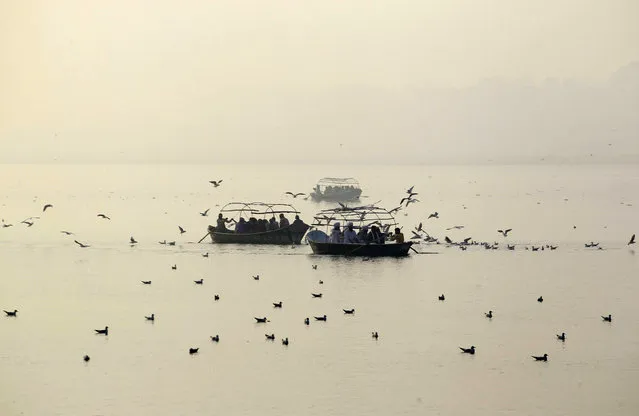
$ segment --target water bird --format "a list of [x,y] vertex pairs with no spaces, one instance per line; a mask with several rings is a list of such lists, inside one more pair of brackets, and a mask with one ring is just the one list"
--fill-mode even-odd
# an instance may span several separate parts
[[287,346],[289,345],[289,341],[288,338],[284,338],[283,340],[282,338],[282,344]]
[[447,232],[448,230],[457,229],[457,230],[465,228],[465,226],[457,225],[455,225],[455,226],[447,228],[446,227]]
[[453,244],[453,241],[447,236],[445,236],[445,242],[448,244]]
[[141,281],[141,283],[143,283],[145,285],[149,285],[153,282],[150,280],[146,281]]
[[211,180],[208,182],[214,185],[214,187],[219,187],[221,185],[222,181],[223,180],[216,180],[218,181],[212,180]]
[[89,245],[85,244],[82,243],[77,240],[74,240],[74,242],[82,248],[86,248],[90,247]]
[[315,270],[317,270],[317,265],[312,265],[312,269]]
[[155,317],[154,318],[154,313],[153,313],[149,316],[145,316],[145,319],[149,321],[154,321]]
[[[406,207],[407,207],[412,203],[421,202],[417,199],[407,199],[406,202]],[[437,217],[436,217],[434,218],[439,218]]]
[[422,227],[423,228],[422,222],[420,222],[418,226],[414,229],[418,232],[419,232],[423,231]]
[[44,204],[43,211],[44,213],[48,208],[52,208],[54,206],[51,204],[46,204],[45,206]]
[[254,275],[256,276],[252,276],[254,280],[259,280],[260,276],[258,275]]
[[209,257],[209,253],[208,252],[201,255],[205,258],[208,258]]
[[107,326],[106,325],[104,329],[95,329],[94,331],[98,334],[104,335],[108,335],[108,331],[109,327]]
[[541,248],[539,247],[532,246],[532,251],[537,251]]
[[214,295],[214,300],[217,301],[220,299],[220,296],[217,294]]
[[475,346],[472,346],[469,348],[458,347],[463,351],[461,352],[473,355],[475,354]]
[[326,321],[328,316],[324,315],[319,317],[314,317],[316,321]]
[[203,283],[203,278],[202,278],[198,280],[194,280],[194,283],[198,285],[202,285]]
[[322,297],[322,293],[312,293],[312,297],[315,298],[320,298]]
[[61,231],[60,232],[66,235],[73,235],[74,233],[63,230]]
[[505,230],[498,230],[496,231],[504,236],[502,237],[507,237],[508,233],[512,231],[512,229],[507,229]]
[[372,334],[372,338],[377,339],[378,339],[379,335],[377,331],[373,331]]
[[177,265],[175,264],[171,266],[172,270],[177,270]]
[[180,233],[181,234],[183,234],[187,231],[183,229],[184,228],[180,226],[178,226]]
[[138,243],[132,235],[130,238],[130,244],[132,244],[133,245]]
[[281,302],[273,303],[273,306],[276,308],[282,308],[282,302],[280,301]]
[[548,354],[545,353],[543,356],[530,356],[536,360],[534,361],[548,361]]
[[635,234],[633,234],[630,239],[628,243],[626,244],[629,245],[635,244]]
[[167,244],[167,241],[165,240],[161,241],[159,241],[158,244],[165,245]]
[[406,190],[406,193],[411,194],[413,194],[414,185],[412,186]]
[[167,245],[171,246],[175,246],[176,242],[174,241],[170,242],[167,242]]
[[3,312],[7,315],[5,316],[12,317],[17,317],[17,312],[19,311],[14,309],[14,311],[9,311],[3,310]]
[[536,300],[541,303],[542,301],[543,303],[543,299],[544,300],[542,296],[541,296]]
[[513,251],[511,250],[515,250],[515,246],[513,245],[507,245],[507,249]]
[[443,293],[442,295],[438,296],[438,300],[443,301],[445,300],[445,297]]
[[204,212],[200,212],[200,215],[203,216],[208,216],[208,213],[210,209],[206,209]]
[[91,359],[90,358],[88,355],[84,355],[83,359],[86,363],[87,362]]
[[318,283],[318,284],[322,285],[320,284],[324,284],[323,280],[319,280]]
[[550,246],[549,249],[551,250],[555,250],[559,247],[557,246]]
[[347,310],[348,309],[343,309],[343,312],[346,314],[354,314],[355,310],[354,307],[353,309]]
[[2,227],[5,228],[11,227],[14,225],[12,224],[8,224],[3,222]]
[[256,323],[265,323],[270,321],[266,318],[267,317],[261,318],[254,317],[254,318],[256,321]]
[[609,316],[602,316],[603,321],[607,322],[611,322],[612,320],[611,314],[607,315]]
[[493,315],[492,310],[491,310],[487,313],[485,313],[485,315],[487,318],[492,319]]
[[30,221],[25,220],[20,223],[22,223],[27,225],[27,227],[29,227],[33,226],[34,222],[30,222]]
[[210,337],[213,342],[219,342],[219,335],[214,335],[216,336],[210,336]]
[[285,194],[290,195],[294,198],[298,198],[296,197],[301,196],[305,195],[305,193],[295,193],[288,191],[286,192],[285,193]]
[[270,340],[274,340],[275,339],[275,335],[273,334],[265,334],[266,339]]
[[[433,218],[438,219],[439,219],[439,215],[438,212],[433,212],[435,213],[430,214],[427,219]],[[421,226],[421,223],[420,224]]]
[[199,349],[200,348],[189,348],[189,354],[192,355],[198,353]]
[[566,338],[565,336],[565,332],[562,332],[561,335],[556,335],[557,339],[563,342],[565,342]]
[[107,220],[111,220],[111,218],[104,214],[101,213],[96,216]]
[[309,325],[310,324],[310,320],[308,317],[304,319],[304,321],[305,325]]

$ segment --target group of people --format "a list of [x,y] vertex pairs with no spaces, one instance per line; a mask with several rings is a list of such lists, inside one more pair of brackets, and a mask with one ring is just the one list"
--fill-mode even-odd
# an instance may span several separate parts
[[[270,220],[262,219],[257,219],[254,217],[250,217],[247,221],[241,216],[237,222],[236,220],[224,218],[222,213],[219,213],[216,226],[214,231],[221,232],[250,233],[257,233],[271,231],[289,227],[294,229],[300,226],[306,226],[297,214],[292,225],[282,212],[279,216],[279,223],[273,215]],[[226,225],[235,221],[235,225],[233,230],[229,230]]]
[[365,225],[360,228],[359,232],[355,231],[353,222],[348,222],[342,231],[340,222],[334,222],[329,241],[331,243],[356,244],[385,244],[386,240],[393,241],[397,243],[404,243],[404,236],[399,228],[395,228],[394,233],[389,236],[380,230],[376,225],[372,225],[370,229]]

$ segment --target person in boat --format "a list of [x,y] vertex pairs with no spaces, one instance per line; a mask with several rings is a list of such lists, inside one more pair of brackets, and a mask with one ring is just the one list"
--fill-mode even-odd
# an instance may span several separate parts
[[307,228],[307,224],[306,224],[300,219],[299,215],[296,215],[294,220],[290,228],[295,231],[301,231],[306,229]]
[[353,222],[348,222],[346,228],[344,232],[344,241],[342,241],[346,244],[355,244],[359,243],[357,235],[355,231],[354,232],[354,227]]
[[267,220],[263,219],[259,219],[258,221],[257,219],[257,232],[266,232],[267,230],[268,223]]
[[329,242],[332,243],[341,243],[342,238],[342,234],[340,228],[340,223],[336,221],[333,225],[333,229],[332,229]]
[[371,231],[369,237],[372,243],[377,244],[384,244],[385,242],[385,234],[381,232],[381,230],[375,225],[371,226]]
[[269,220],[268,225],[268,230],[275,230],[279,228],[278,222],[277,221],[275,217],[274,216]]
[[399,244],[404,243],[404,236],[401,232],[400,228],[395,228],[395,232],[394,233],[390,238],[391,241],[394,241]]
[[288,220],[284,215],[283,213],[280,213],[279,219],[280,217],[279,227],[282,228],[288,227],[290,224]]
[[236,233],[244,233],[248,232],[248,227],[247,223],[243,217],[240,217],[239,221],[236,223],[235,230]]
[[258,232],[258,223],[256,218],[254,217],[250,217],[248,223],[248,228],[247,232],[252,233]]
[[222,213],[219,213],[217,221],[217,225],[216,230],[218,232],[225,232],[229,230],[226,228],[226,224],[230,222],[232,222],[226,218],[224,218]]
[[369,243],[370,241],[368,226],[364,225],[357,234],[357,238],[359,243]]

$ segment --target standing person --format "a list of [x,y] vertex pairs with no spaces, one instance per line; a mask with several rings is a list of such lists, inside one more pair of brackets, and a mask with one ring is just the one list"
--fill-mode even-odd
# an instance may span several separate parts
[[231,222],[226,218],[224,218],[222,213],[219,213],[217,220],[217,224],[216,231],[220,232],[224,232],[228,231],[226,227],[226,223]]
[[333,229],[332,229],[329,242],[332,243],[341,243],[341,236],[340,223],[336,221],[333,225]]
[[357,235],[354,230],[354,227],[353,222],[348,222],[346,228],[344,232],[344,243],[349,244],[356,244],[359,242],[357,236]]

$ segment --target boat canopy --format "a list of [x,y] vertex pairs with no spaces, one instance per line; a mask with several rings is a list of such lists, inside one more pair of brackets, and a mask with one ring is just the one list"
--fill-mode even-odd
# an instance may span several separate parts
[[369,205],[354,207],[349,207],[343,204],[336,208],[321,210],[314,217],[314,222],[311,224],[314,229],[325,228],[329,234],[334,223],[338,221],[343,228],[347,223],[353,222],[354,228],[358,229],[364,226],[370,227],[375,224],[381,229],[385,231],[392,227],[396,227],[397,223],[392,213],[384,208],[373,205]]
[[260,217],[266,219],[273,217],[277,217],[281,214],[300,214],[292,205],[288,204],[274,203],[252,202],[248,203],[244,202],[233,202],[225,205],[220,211],[223,217],[230,217],[234,219],[238,219],[241,217],[247,219],[251,217]]

